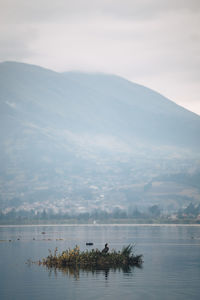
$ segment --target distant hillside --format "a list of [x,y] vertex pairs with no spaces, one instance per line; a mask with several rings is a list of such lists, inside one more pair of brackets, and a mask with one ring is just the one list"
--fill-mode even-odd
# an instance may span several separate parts
[[[184,147],[189,148],[199,148],[200,144],[199,134],[200,122],[200,116],[197,115],[183,108],[158,93],[143,86],[136,84],[114,75],[96,74],[87,74],[70,72],[64,74],[67,79],[72,80],[87,90],[96,94],[96,98],[95,105],[98,106],[98,110],[103,122],[105,120],[111,123],[107,130],[115,129],[115,135],[119,131],[124,136],[128,136],[128,139],[133,138],[141,142],[160,145]],[[95,114],[94,108],[91,108],[93,113]],[[94,100],[91,99],[93,103],[89,105],[94,105]]]
[[[145,202],[145,196],[132,188],[134,184],[146,184],[152,177],[169,173],[180,172],[182,168],[189,169],[197,167],[196,162],[200,147],[200,116],[185,109],[152,90],[114,75],[100,74],[88,74],[76,72],[59,73],[33,65],[13,62],[0,63],[0,162],[1,166],[0,175],[0,209],[11,207],[40,209],[43,202],[43,208],[51,203],[53,209],[57,207],[78,210],[82,209],[113,206],[114,196],[117,204]],[[130,197],[130,186],[133,195]],[[128,185],[128,192],[124,186]]]
[[91,133],[118,137],[129,144],[133,141],[158,145],[184,147],[191,149],[199,148],[200,144],[199,134],[200,122],[200,116],[188,111],[172,102],[156,92],[113,75],[73,73],[73,72],[61,74],[39,67],[18,63],[7,62],[0,64],[1,115],[3,113],[4,118],[8,115],[12,114],[21,124],[25,121],[32,122],[37,122],[37,126],[52,126],[56,128],[70,130],[74,133]]

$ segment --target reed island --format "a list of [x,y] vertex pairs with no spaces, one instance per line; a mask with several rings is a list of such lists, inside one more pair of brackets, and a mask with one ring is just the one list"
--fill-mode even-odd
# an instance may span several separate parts
[[117,251],[113,249],[113,250],[109,251],[107,244],[106,244],[104,249],[101,251],[97,249],[88,250],[84,251],[80,251],[80,248],[77,246],[73,247],[75,248],[66,250],[61,253],[58,253],[58,249],[56,248],[53,253],[49,249],[49,255],[41,261],[40,260],[38,264],[47,266],[49,268],[53,267],[55,268],[74,267],[79,267],[83,269],[87,269],[90,268],[94,269],[107,268],[117,268],[133,266],[140,266],[142,263],[142,255],[135,255],[133,250],[134,246],[130,245],[123,247],[121,251]]

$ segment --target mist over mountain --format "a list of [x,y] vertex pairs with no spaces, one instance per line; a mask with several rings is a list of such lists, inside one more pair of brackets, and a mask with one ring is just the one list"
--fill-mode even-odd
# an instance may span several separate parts
[[[13,62],[0,63],[0,210],[6,211],[11,208],[19,210],[47,210],[75,212],[91,211],[96,209],[111,210],[117,207],[126,209],[137,206],[142,207],[152,204],[157,204],[164,208],[172,210],[189,202],[200,202],[200,193],[198,184],[193,184],[199,176],[200,166],[199,154],[200,144],[200,117],[178,105],[156,92],[143,86],[131,82],[118,76],[97,73],[93,74],[74,72],[59,73],[33,65]],[[180,181],[181,177],[193,179]]]

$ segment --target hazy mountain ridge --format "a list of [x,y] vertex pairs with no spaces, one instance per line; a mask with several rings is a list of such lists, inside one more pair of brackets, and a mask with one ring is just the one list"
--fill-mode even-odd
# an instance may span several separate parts
[[[130,205],[145,205],[149,195],[149,202],[159,201],[157,196],[144,193],[143,187],[156,176],[164,174],[198,170],[198,151],[200,147],[200,116],[188,111],[157,93],[140,85],[132,83],[118,76],[101,74],[86,74],[75,72],[59,73],[39,67],[20,63],[7,62],[0,64],[0,121],[1,169],[0,178],[1,200],[0,208],[5,209],[11,204],[19,208],[32,208],[36,209],[51,208],[81,210],[93,209],[99,207],[107,209],[119,205],[126,207]],[[199,193],[192,189],[190,193],[191,198],[198,202]],[[184,191],[178,190],[179,195]]]
[[[123,106],[126,108],[123,116],[123,107],[120,107],[120,111],[119,122],[122,116],[124,121],[127,117],[128,112],[133,125],[139,125],[147,130],[145,137],[146,140],[148,135],[152,133],[148,131],[149,127],[144,127],[143,123],[148,123],[149,119],[151,122],[156,119],[163,127],[165,130],[165,134],[167,133],[172,136],[173,132],[170,131],[170,127],[174,126],[173,131],[176,129],[180,136],[181,125],[186,129],[193,129],[198,135],[199,123],[199,116],[187,110],[164,97],[158,93],[140,85],[130,82],[129,81],[114,75],[96,74],[84,74],[76,72],[65,73],[66,77],[74,80],[80,84],[103,95],[104,99],[108,101],[113,97],[115,102],[111,102],[114,106],[123,101]],[[169,120],[173,123],[165,125],[164,122]],[[156,124],[152,124],[155,126],[152,130],[156,130]],[[137,119],[134,123],[133,115]],[[175,144],[177,137],[172,141]],[[165,139],[169,136],[164,135]],[[133,112],[137,110],[135,115]],[[163,139],[162,142],[164,144]]]

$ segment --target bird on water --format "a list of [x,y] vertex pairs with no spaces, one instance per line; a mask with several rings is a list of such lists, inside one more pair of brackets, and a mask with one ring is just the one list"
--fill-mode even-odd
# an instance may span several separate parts
[[107,253],[109,250],[108,244],[106,242],[104,249],[103,248],[102,253]]

